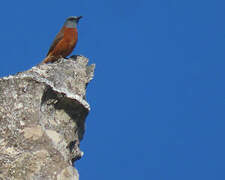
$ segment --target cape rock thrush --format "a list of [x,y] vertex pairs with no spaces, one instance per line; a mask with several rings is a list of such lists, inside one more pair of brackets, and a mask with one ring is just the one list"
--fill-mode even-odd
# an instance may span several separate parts
[[60,31],[56,36],[48,52],[46,57],[42,62],[42,64],[50,62],[54,62],[58,60],[60,58],[64,58],[66,57],[72,52],[76,45],[78,38],[77,24],[82,16],[76,17],[77,16],[72,16],[67,18],[63,26]]

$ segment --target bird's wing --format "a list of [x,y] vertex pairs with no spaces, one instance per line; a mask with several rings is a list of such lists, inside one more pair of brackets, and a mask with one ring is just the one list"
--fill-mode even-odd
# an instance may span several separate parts
[[62,28],[58,34],[56,36],[50,47],[49,52],[48,50],[47,56],[48,56],[50,52],[54,49],[58,42],[63,38],[64,34],[64,28]]

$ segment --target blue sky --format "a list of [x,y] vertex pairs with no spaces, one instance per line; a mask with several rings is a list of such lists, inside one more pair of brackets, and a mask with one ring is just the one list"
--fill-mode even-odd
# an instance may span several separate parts
[[5,1],[1,3],[0,9],[1,31],[1,56],[0,77],[26,70],[41,62],[47,52],[52,41],[64,22],[65,18],[72,15],[80,15],[84,16],[79,25],[79,42],[73,54],[81,54],[90,58],[90,63],[96,63],[95,79],[88,86],[87,98],[93,108],[86,121],[86,133],[80,147],[86,155],[75,164],[79,171],[81,180],[97,179],[102,180],[122,180],[126,179],[133,180],[189,180],[213,180],[225,180],[225,146],[224,142],[225,112],[225,85],[224,81],[225,73],[225,20],[224,1],[214,0],[191,0],[187,1],[181,0],[86,0],[48,1],[44,0],[32,1],[19,0],[21,1]]

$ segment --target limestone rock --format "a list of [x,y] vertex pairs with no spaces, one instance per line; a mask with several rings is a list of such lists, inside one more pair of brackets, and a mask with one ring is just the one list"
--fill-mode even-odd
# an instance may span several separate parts
[[17,179],[36,180],[67,180],[78,179],[78,174],[75,168],[72,167],[72,162],[80,158],[83,154],[79,147],[80,141],[83,137],[85,129],[85,119],[88,114],[90,107],[85,99],[86,91],[86,86],[93,77],[95,65],[87,66],[88,59],[82,56],[75,56],[67,60],[61,58],[57,63],[49,64],[45,64],[36,66],[29,70],[12,76],[5,77],[0,79],[0,179],[9,180]]

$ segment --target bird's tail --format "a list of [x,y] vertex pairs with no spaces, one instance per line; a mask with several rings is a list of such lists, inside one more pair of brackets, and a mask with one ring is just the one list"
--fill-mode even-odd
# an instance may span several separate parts
[[53,56],[48,55],[41,63],[42,64],[49,63],[50,62],[54,62],[55,61],[55,57]]

